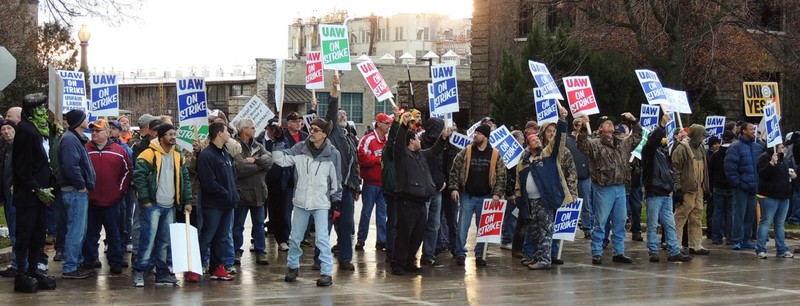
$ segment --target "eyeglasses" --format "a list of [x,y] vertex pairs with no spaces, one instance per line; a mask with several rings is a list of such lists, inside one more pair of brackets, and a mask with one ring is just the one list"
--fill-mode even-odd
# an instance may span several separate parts
[[323,130],[319,128],[315,127],[312,127],[310,130],[310,131],[312,134],[316,133],[323,132]]
[[101,130],[92,130],[91,133],[95,134],[97,133],[104,132],[107,130],[103,129]]
[[387,124],[387,125],[391,123],[388,121],[379,121],[380,122],[378,123]]

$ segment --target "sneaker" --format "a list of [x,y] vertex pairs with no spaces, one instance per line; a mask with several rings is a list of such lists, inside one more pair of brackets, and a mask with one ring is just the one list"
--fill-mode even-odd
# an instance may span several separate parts
[[285,242],[279,244],[279,249],[280,251],[284,251],[285,252],[289,250],[289,247],[287,243]]
[[734,245],[733,243],[732,250],[741,250],[742,248],[741,244],[739,243],[735,243]]
[[628,257],[623,254],[619,254],[621,255],[616,255],[612,257],[612,262],[619,263],[624,263],[628,264],[633,263],[633,260],[629,257]]
[[230,281],[234,279],[235,277],[227,272],[223,265],[218,265],[216,269],[211,273],[210,279],[213,280],[217,280]]
[[528,269],[533,270],[550,270],[551,268],[551,266],[543,263],[541,262],[537,262],[528,265]]
[[295,268],[296,269],[291,269],[291,267],[285,276],[284,281],[287,282],[295,282],[299,274],[299,269]]
[[320,270],[321,268],[321,264],[320,262],[315,260],[313,264],[312,265],[312,270]]
[[332,284],[332,277],[328,275],[321,275],[319,279],[316,281],[316,285],[322,287],[327,286],[331,286]]
[[266,254],[259,254],[256,259],[256,263],[260,265],[269,265],[269,262]]
[[650,253],[649,256],[649,262],[659,262],[660,260],[659,254],[657,253]]
[[535,259],[533,257],[529,257],[525,256],[520,262],[522,265],[523,266],[528,266],[530,264],[535,262]]
[[64,256],[62,251],[56,251],[56,252],[53,258],[53,261],[59,262],[63,261]]
[[435,259],[430,259],[425,262],[426,265],[431,267],[434,268],[443,268],[444,266],[444,264],[439,261]]
[[487,264],[486,260],[480,257],[479,257],[477,258],[476,259],[476,266],[483,267],[483,266],[487,266]]
[[196,273],[192,272],[187,272],[185,275],[185,280],[186,282],[195,283],[199,282],[200,278],[200,275]]
[[460,266],[465,266],[465,256],[458,256],[457,259],[457,265]]
[[552,259],[551,264],[556,265],[563,265],[565,263],[563,259]]
[[89,269],[102,268],[102,263],[98,260],[94,260],[96,261],[88,263],[84,262],[84,263],[80,265],[83,266],[85,268]]
[[144,272],[140,271],[134,271],[133,279],[133,283],[135,287],[143,287],[144,285]]
[[501,243],[500,249],[507,250],[512,250],[512,245],[509,243],[503,243],[502,245]]
[[753,251],[756,247],[756,245],[754,243],[750,242],[744,242],[746,243],[742,243],[741,246],[742,249],[753,249]]
[[710,253],[709,250],[706,249],[701,247],[701,248],[696,249],[692,248],[689,248],[689,253],[693,255],[707,255]]
[[156,276],[155,281],[155,285],[158,286],[179,286],[177,278],[172,274],[170,273],[171,274],[167,274],[160,276]]
[[782,254],[777,255],[778,258],[793,258],[794,256],[792,252],[788,251],[787,251]]
[[17,270],[9,265],[7,268],[7,269],[0,271],[0,277],[16,277],[17,275]]
[[237,269],[235,267],[231,266],[229,267],[225,267],[225,271],[229,274],[234,275],[238,273]]
[[240,265],[241,263],[241,259],[242,255],[237,253],[236,255],[235,253],[234,261],[234,265]]
[[642,237],[641,233],[633,233],[632,236],[632,241],[635,241],[640,242],[644,241],[643,237]]
[[79,268],[74,271],[70,272],[62,273],[62,278],[67,279],[85,279],[89,277],[94,275],[94,271],[87,270],[79,267]]
[[355,269],[354,265],[350,262],[340,262],[338,265],[339,270],[352,271],[356,270]]
[[355,250],[358,251],[363,251],[364,249],[364,245],[365,245],[364,241],[360,240],[358,240],[355,246]]
[[678,253],[674,255],[668,256],[668,261],[673,262],[688,262],[692,260],[692,257],[686,255],[680,252],[678,252]]
[[762,259],[767,259],[767,256],[765,252],[758,252],[757,254],[757,258]]
[[111,274],[122,274],[123,271],[123,267],[118,265],[113,265],[115,266],[111,266],[109,271],[110,271]]
[[602,263],[602,256],[597,255],[592,257],[592,264],[597,265],[601,265]]

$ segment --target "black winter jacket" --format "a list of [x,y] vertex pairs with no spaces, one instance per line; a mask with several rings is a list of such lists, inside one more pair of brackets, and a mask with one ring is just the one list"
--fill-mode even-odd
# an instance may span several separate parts
[[210,144],[200,152],[197,163],[198,179],[200,184],[201,204],[204,208],[207,207],[229,209],[235,208],[240,199],[239,191],[237,185],[237,176],[232,157],[224,146],[220,149],[213,144]]
[[398,129],[393,148],[396,175],[395,196],[415,202],[424,203],[428,201],[437,191],[430,173],[427,158],[434,155],[440,155],[444,144],[444,142],[440,137],[432,148],[414,152],[408,149],[406,142],[408,131],[407,125],[401,124]]

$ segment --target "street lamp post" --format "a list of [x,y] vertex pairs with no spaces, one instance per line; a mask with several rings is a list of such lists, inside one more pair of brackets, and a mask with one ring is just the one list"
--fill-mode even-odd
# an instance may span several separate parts
[[431,77],[432,79],[432,74],[431,70],[432,64],[433,59],[437,59],[440,58],[437,54],[432,51],[430,51],[423,55],[422,59],[425,61],[428,61],[429,65],[429,69],[428,70],[430,79]]
[[410,61],[414,60],[414,56],[413,56],[407,52],[406,52],[400,56],[400,59],[406,62],[408,80],[409,84],[409,91],[411,100],[411,104],[412,106],[414,102],[413,91],[413,87],[411,81],[410,69],[409,65]]
[[88,42],[91,37],[91,34],[86,24],[83,24],[81,28],[78,32],[78,37],[80,42],[81,52],[81,62],[79,70],[84,73],[85,83],[86,92],[88,97],[89,89],[89,81],[88,83],[89,76],[89,72],[87,58],[87,52]]

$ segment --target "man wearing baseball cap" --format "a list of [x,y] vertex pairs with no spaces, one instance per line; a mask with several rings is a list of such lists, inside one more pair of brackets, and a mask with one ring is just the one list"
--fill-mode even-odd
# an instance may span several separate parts
[[[612,261],[619,263],[633,263],[632,259],[624,254],[625,227],[627,216],[625,181],[631,177],[631,169],[628,163],[628,159],[632,150],[640,142],[642,135],[642,129],[637,119],[630,113],[626,112],[621,115],[632,128],[632,133],[629,137],[622,139],[612,136],[615,131],[613,121],[606,116],[599,117],[596,124],[598,131],[598,138],[591,139],[586,130],[576,126],[577,142],[578,149],[588,157],[592,166],[590,173],[593,184],[593,190],[594,222],[591,247],[593,264],[602,264],[603,242],[608,222],[611,218],[613,225],[613,235],[612,239],[614,248]],[[584,124],[589,122],[588,116],[583,116]]]
[[379,250],[385,249],[386,239],[386,203],[382,194],[381,158],[386,142],[392,119],[384,113],[379,113],[376,117],[376,123],[375,130],[361,139],[358,148],[358,162],[360,173],[364,181],[363,188],[363,194],[361,216],[358,228],[357,242],[355,246],[355,250],[363,250],[365,242],[368,236],[370,219],[372,214],[373,208],[377,206],[376,217],[377,238],[375,248]]

